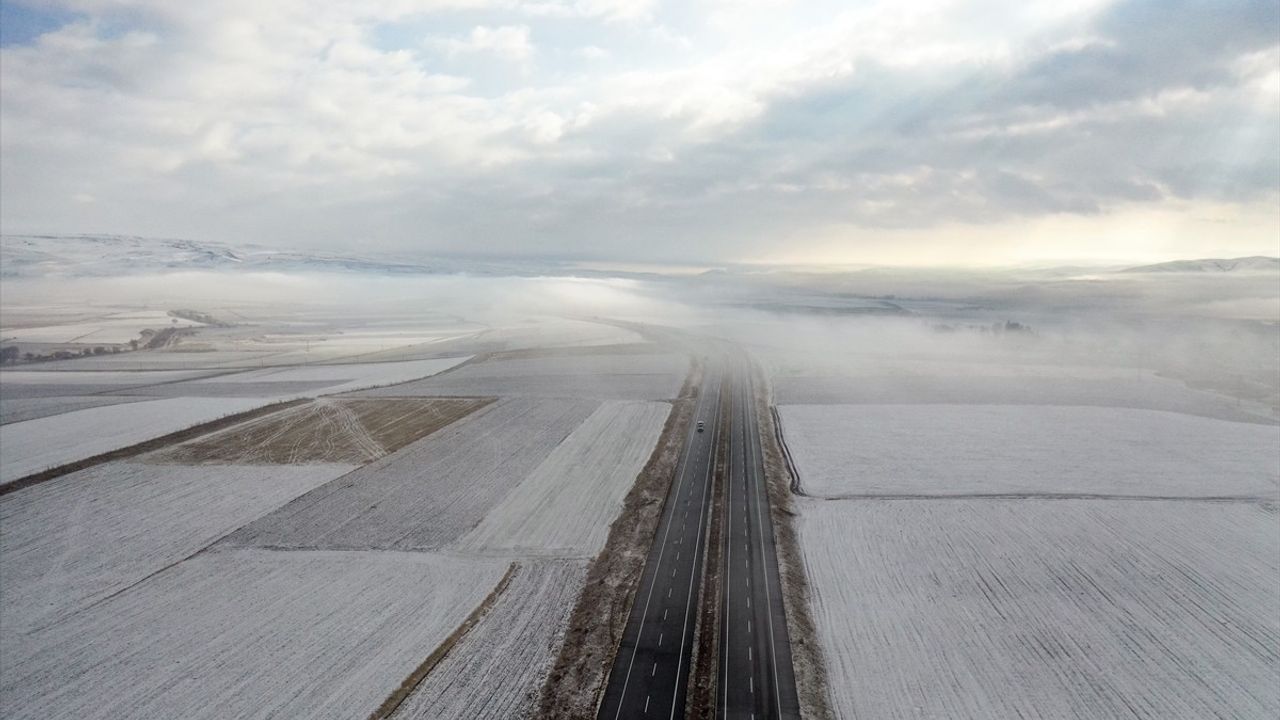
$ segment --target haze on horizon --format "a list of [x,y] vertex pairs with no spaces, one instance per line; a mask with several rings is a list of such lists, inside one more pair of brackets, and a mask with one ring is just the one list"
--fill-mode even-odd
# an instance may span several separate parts
[[1001,2],[853,2],[593,0],[383,0],[354,4],[305,1],[177,3],[155,0],[0,2],[0,230],[6,233],[109,232],[311,249],[556,257],[641,263],[728,262],[1002,265],[1062,260],[1153,262],[1177,258],[1280,254],[1280,6],[1269,0],[1097,0]]

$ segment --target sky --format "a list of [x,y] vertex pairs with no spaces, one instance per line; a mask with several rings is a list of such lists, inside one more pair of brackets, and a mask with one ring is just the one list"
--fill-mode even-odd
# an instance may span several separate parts
[[938,265],[998,265],[1280,254],[1280,4],[1270,0],[1023,0],[1018,2],[729,0],[367,0],[357,3],[308,0],[70,0],[54,2],[0,2],[0,232],[101,232],[260,244],[285,248],[664,263],[699,262]]

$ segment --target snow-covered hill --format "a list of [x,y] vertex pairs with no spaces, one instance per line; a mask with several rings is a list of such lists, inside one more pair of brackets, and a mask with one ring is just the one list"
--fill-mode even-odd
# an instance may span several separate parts
[[1128,273],[1199,273],[1222,272],[1280,272],[1280,257],[1252,256],[1229,259],[1199,259],[1174,261],[1129,268],[1122,271]]
[[549,268],[533,263],[512,264],[508,263],[430,258],[408,258],[373,254],[358,256],[328,253],[276,250],[253,245],[231,246],[219,243],[111,235],[7,235],[0,237],[0,276],[11,278],[24,277],[107,277],[182,270],[305,272],[362,272],[382,274],[416,274],[449,273],[524,275],[544,272]]

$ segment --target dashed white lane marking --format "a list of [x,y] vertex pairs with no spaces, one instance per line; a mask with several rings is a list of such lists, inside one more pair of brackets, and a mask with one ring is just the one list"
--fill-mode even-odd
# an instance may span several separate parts
[[754,691],[754,685],[753,676],[749,676],[749,692],[753,693]]
[[671,596],[671,588],[668,589],[667,597],[670,598]]
[[675,560],[678,561],[680,558],[680,553],[681,552],[677,551]]
[[662,634],[661,632],[658,641],[658,646],[661,646],[663,642],[664,636],[663,632]]
[[748,646],[748,651],[749,661],[753,661],[753,655],[752,648]]
[[747,623],[747,632],[751,634],[752,628],[752,624],[750,620],[748,620]]
[[749,595],[747,595],[746,598],[746,605],[749,610],[751,606],[751,599]]
[[646,697],[646,701],[644,709],[644,713],[648,714],[647,713],[648,708],[650,700],[650,696],[648,694]]
[[663,618],[664,622],[667,618],[667,616],[669,609],[664,609]]
[[651,670],[651,677],[655,676],[656,675],[656,671],[657,663],[655,662]]

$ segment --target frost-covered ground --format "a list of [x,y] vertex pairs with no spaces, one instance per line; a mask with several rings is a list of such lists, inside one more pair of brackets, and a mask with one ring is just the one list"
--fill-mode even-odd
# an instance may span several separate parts
[[655,445],[671,407],[667,403],[643,402],[605,402],[588,417],[468,533],[454,544],[456,551],[521,555],[593,556],[603,547],[611,521],[621,509],[622,502]]
[[87,321],[32,327],[12,327],[0,328],[0,338],[5,342],[46,343],[121,344],[140,337],[140,333],[145,329],[157,330],[169,327],[202,327],[203,323],[172,316],[162,311],[135,311],[109,314]]
[[667,353],[647,354],[612,354],[506,359],[494,359],[461,367],[443,376],[362,393],[366,396],[401,396],[406,395],[572,397],[606,400],[656,400],[673,398],[677,395],[688,371],[688,360],[685,356]]
[[90,370],[62,371],[46,370],[43,363],[40,370],[25,367],[0,371],[0,387],[8,388],[20,385],[58,386],[63,385],[107,386],[120,390],[141,386],[190,380],[208,376],[211,372],[198,370],[135,371],[123,370]]
[[426,549],[443,547],[471,529],[598,407],[593,401],[510,398],[498,401],[447,427],[308,494],[235,533],[227,541],[238,544],[299,548]]
[[73,473],[0,497],[0,635],[12,635],[40,627],[129,586],[209,545],[220,537],[302,494],[351,470],[352,465],[183,467],[122,463],[111,463]]
[[507,588],[483,620],[462,639],[392,715],[392,720],[512,720],[532,717],[543,675],[548,672],[586,573],[586,561],[576,560],[520,561]]
[[1280,498],[1280,426],[1218,420],[1169,412],[1109,407],[1060,407],[1037,405],[782,405],[779,411],[805,494],[824,497],[868,495],[941,495],[1038,493],[1207,497],[1241,495]]
[[1005,368],[982,368],[973,373],[929,374],[925,372],[844,376],[783,376],[775,379],[775,399],[778,404],[943,404],[1067,405],[1133,408],[1168,411],[1229,420],[1277,422],[1264,408],[1212,393],[1193,389],[1178,381],[1145,373],[1099,373],[1093,376],[1084,376],[1069,369],[1055,373],[1052,368],[1029,368],[1040,372],[1016,372],[1022,365]]
[[182,429],[268,404],[273,400],[265,398],[170,398],[153,401],[111,405],[78,410],[68,413],[0,426],[0,445],[4,450],[0,457],[0,485],[27,475],[162,436]]
[[74,719],[107,718],[367,718],[488,594],[506,571],[506,562],[449,558],[420,553],[374,552],[288,552],[242,549],[206,552],[167,569],[142,584],[37,633],[4,637],[5,672],[0,680],[0,703],[8,718]]
[[145,401],[151,399],[146,397],[120,396],[74,396],[22,398],[8,398],[0,397],[0,424],[37,419],[88,408],[125,403]]
[[1280,519],[1273,504],[1190,501],[1004,500],[801,501],[801,545],[813,592],[812,604],[839,718],[1275,718],[1280,712]]
[[278,367],[237,373],[183,384],[198,389],[199,385],[245,383],[269,386],[274,383],[318,383],[324,388],[323,394],[332,394],[379,386],[398,384],[431,376],[454,367],[470,359],[469,355],[452,357],[396,362],[386,362]]

